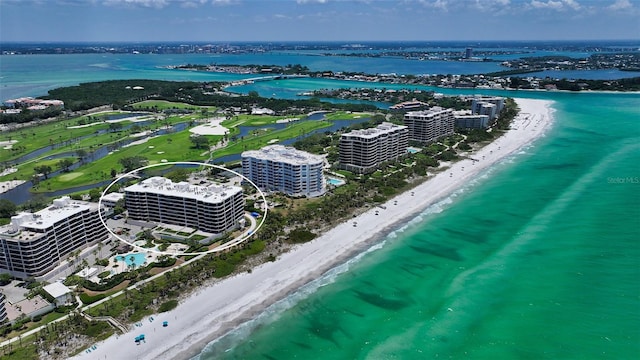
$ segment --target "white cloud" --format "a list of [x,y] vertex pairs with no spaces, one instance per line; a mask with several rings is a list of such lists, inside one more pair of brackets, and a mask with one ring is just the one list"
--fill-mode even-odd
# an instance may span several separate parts
[[438,9],[445,11],[447,11],[448,7],[448,0],[434,0],[430,1],[426,0],[420,0],[419,3],[426,7],[428,7]]
[[577,11],[582,8],[580,4],[575,0],[549,0],[545,1],[541,0],[530,0],[529,7],[536,9],[542,9],[563,10],[572,9]]
[[530,4],[532,8],[541,9],[555,9],[557,10],[562,9],[563,5],[562,1],[558,1],[548,0],[547,2],[535,0],[532,0]]
[[328,2],[328,0],[297,0],[295,1],[299,4],[306,4],[313,3],[324,4]]
[[236,4],[239,2],[236,0],[211,0],[211,3],[214,5],[221,5],[219,6],[232,5]]
[[563,0],[564,4],[569,7],[575,10],[579,10],[581,7],[579,3],[577,1],[573,0]]
[[511,4],[511,0],[475,0],[473,6],[475,8],[482,11],[489,11],[493,12],[502,10],[506,8]]
[[206,1],[208,0],[186,0],[180,5],[184,8],[196,8],[208,2]]
[[608,7],[608,8],[615,11],[632,9],[633,7],[629,0],[617,0],[612,4]]
[[168,0],[106,0],[103,4],[110,6],[124,5],[127,6],[138,6],[150,8],[161,8],[165,7],[170,4]]

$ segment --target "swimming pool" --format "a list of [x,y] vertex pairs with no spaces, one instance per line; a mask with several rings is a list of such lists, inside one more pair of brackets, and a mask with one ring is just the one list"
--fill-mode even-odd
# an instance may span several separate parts
[[145,264],[145,254],[141,253],[127,253],[129,254],[115,256],[115,260],[118,261],[124,261],[128,267],[129,266],[135,265],[135,267],[139,267]]
[[327,180],[326,180],[328,184],[336,186],[340,186],[345,184],[345,181],[343,180],[338,179],[334,178],[327,178]]

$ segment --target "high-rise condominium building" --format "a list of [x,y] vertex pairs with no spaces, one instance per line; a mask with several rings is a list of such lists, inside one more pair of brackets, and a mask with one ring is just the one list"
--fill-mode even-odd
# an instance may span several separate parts
[[451,109],[446,109],[439,107],[433,107],[429,110],[409,112],[404,115],[404,124],[409,128],[409,140],[421,143],[429,143],[441,137],[451,135],[454,133],[455,120]]
[[6,297],[1,291],[0,293],[0,324],[1,324],[7,320],[7,314],[5,305]]
[[505,99],[502,97],[476,96],[472,98],[471,109],[473,114],[485,115],[489,116],[489,120],[492,121],[498,116],[504,107],[504,103]]
[[125,188],[125,206],[128,212],[129,219],[147,222],[172,224],[184,226],[215,234],[220,234],[238,227],[244,216],[244,199],[241,187],[235,186],[220,185],[202,186],[192,185],[186,182],[173,183],[170,179],[159,177],[152,177]]
[[34,213],[21,213],[11,218],[11,223],[0,228],[0,272],[5,272],[19,278],[35,277],[43,275],[55,268],[67,256],[74,251],[107,239],[110,235],[100,221],[97,204],[72,200],[67,196],[53,201],[53,205]]
[[322,156],[312,154],[289,147],[278,145],[270,145],[257,150],[246,151],[242,153],[242,169],[244,175],[262,190],[281,192],[290,196],[304,196],[313,197],[322,195],[326,190],[325,178],[323,174],[324,160]]
[[386,161],[396,160],[407,154],[408,140],[408,130],[406,126],[392,124],[385,122],[373,128],[352,131],[341,135],[339,147],[339,162],[341,168],[357,173],[367,173],[373,171],[382,163]]

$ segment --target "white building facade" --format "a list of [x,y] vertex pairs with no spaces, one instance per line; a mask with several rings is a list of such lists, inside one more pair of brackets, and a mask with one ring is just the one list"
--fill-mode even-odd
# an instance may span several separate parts
[[242,153],[242,167],[243,175],[253,182],[256,186],[265,191],[278,191],[290,196],[300,196],[315,197],[324,194],[326,190],[326,185],[323,170],[325,162],[324,157],[298,150],[292,147],[287,147],[280,145],[270,145],[257,150],[246,151]]
[[459,111],[454,111],[455,126],[456,128],[471,129],[487,129],[490,124],[490,119],[488,115],[472,114],[470,110],[461,110]]
[[397,160],[406,155],[408,146],[409,132],[407,127],[402,125],[397,125],[385,122],[373,128],[352,131],[341,135],[339,146],[339,162],[341,168],[357,173],[364,173],[373,172],[382,162]]
[[471,101],[471,106],[472,114],[483,115],[489,116],[489,120],[491,121],[495,120],[504,107],[505,98],[500,97],[474,96]]
[[7,313],[5,305],[6,300],[6,296],[1,292],[0,293],[0,325],[8,320]]
[[244,199],[241,187],[222,185],[200,186],[192,185],[186,182],[173,183],[170,179],[159,177],[152,177],[125,188],[125,207],[128,212],[129,219],[146,222],[163,223],[184,226],[215,234],[220,234],[239,227],[241,221],[244,217]]
[[72,200],[67,196],[53,201],[53,205],[34,213],[21,213],[11,218],[11,223],[0,228],[0,272],[7,273],[20,278],[35,277],[43,275],[52,270],[73,251],[85,248],[98,242],[108,239],[109,233],[100,221],[98,204]]
[[428,110],[411,112],[406,113],[404,117],[404,124],[409,130],[409,140],[425,144],[436,140],[441,137],[451,135],[454,133],[455,120],[453,114],[453,110],[439,107],[434,107]]

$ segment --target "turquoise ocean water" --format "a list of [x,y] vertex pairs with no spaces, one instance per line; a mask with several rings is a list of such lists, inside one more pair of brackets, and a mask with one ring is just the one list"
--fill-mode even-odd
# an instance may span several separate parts
[[[448,94],[475,93],[554,100],[555,122],[545,137],[489,170],[411,222],[404,224],[368,252],[340,266],[266,311],[262,316],[206,347],[200,359],[400,359],[460,358],[477,359],[634,359],[640,357],[640,129],[640,94],[585,94],[434,89]],[[165,70],[157,66],[213,61],[208,56],[104,55],[0,57],[1,98],[44,95],[47,89],[87,81],[140,78],[179,80],[229,80],[235,76]],[[322,88],[355,86],[353,82],[303,79],[261,83],[236,90],[255,91],[270,96],[294,97],[299,92]],[[320,68],[325,57],[286,58],[283,54],[267,58],[224,58],[217,63],[292,63],[317,61]],[[381,59],[367,65],[368,71],[382,73],[398,64]],[[437,73],[444,69],[425,61],[417,73]],[[361,66],[342,58],[339,66]],[[376,84],[388,88],[399,86]]]
[[476,359],[633,359],[640,355],[640,131],[640,98],[636,95],[584,94],[554,94],[555,123],[545,137],[488,171],[467,186],[397,230],[363,256],[340,267],[269,309],[262,317],[210,344],[201,354],[199,359],[423,359],[427,358]]

